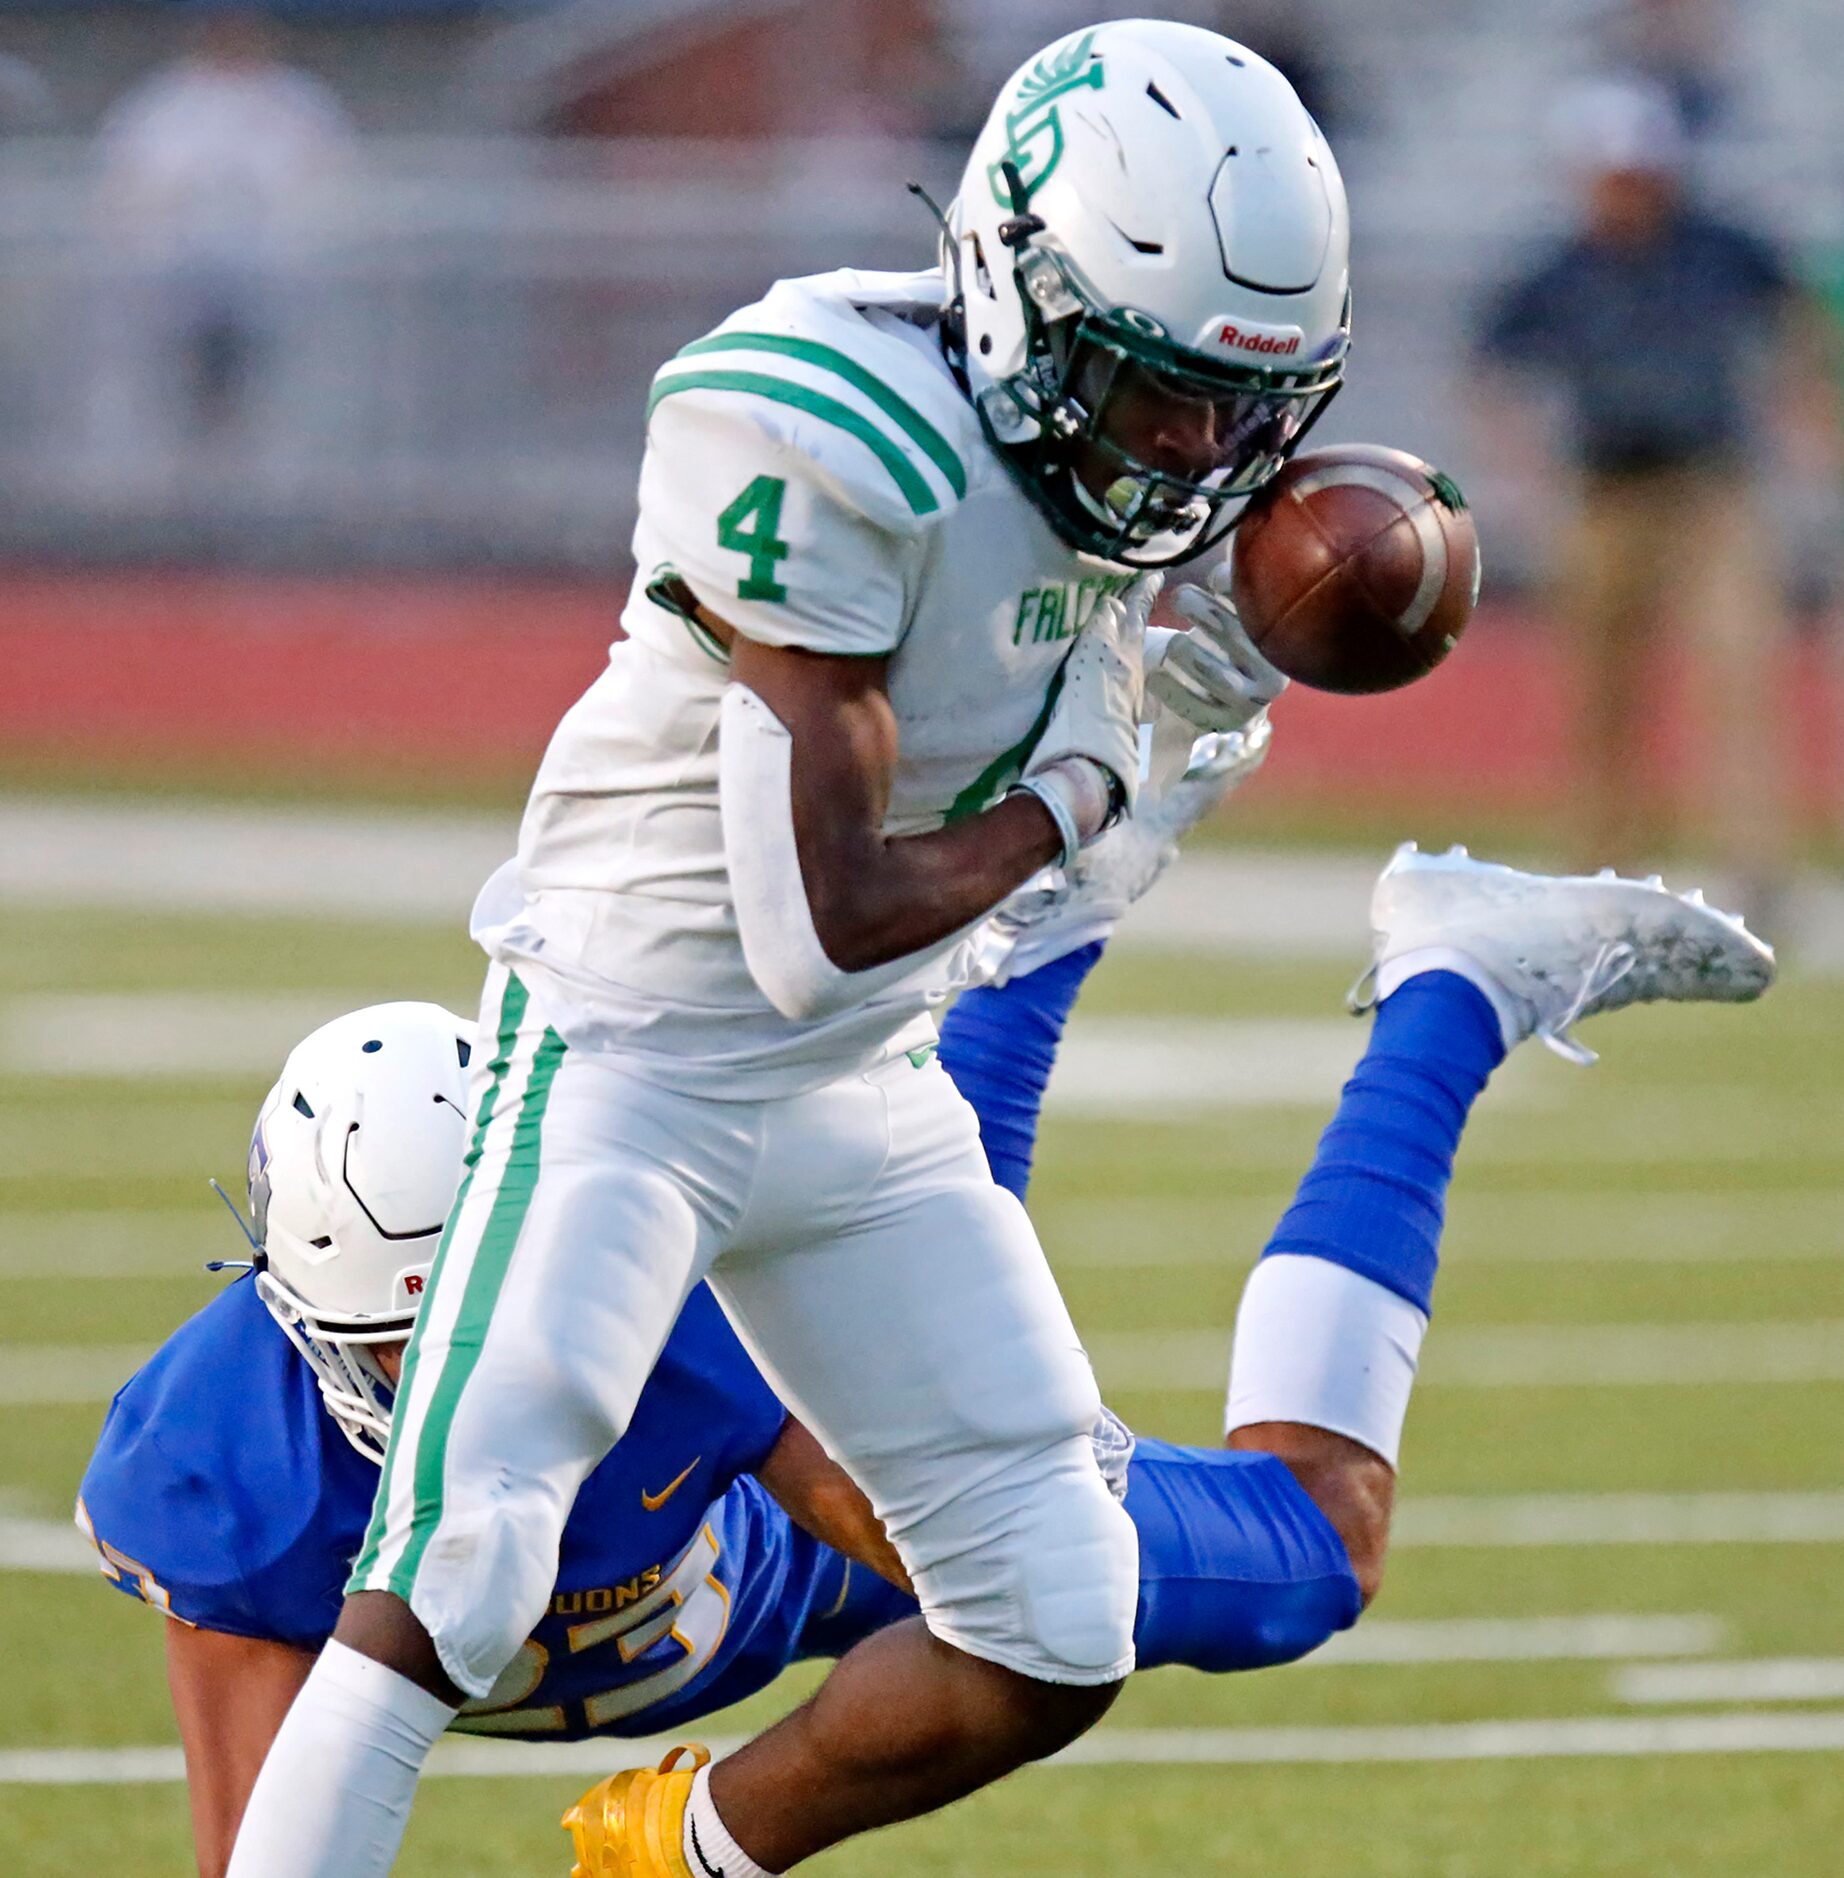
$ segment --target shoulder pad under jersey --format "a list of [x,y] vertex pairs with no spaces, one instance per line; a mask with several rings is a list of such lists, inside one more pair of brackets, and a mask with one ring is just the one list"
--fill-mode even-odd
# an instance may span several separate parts
[[[650,443],[670,451],[747,461],[751,440],[768,445],[784,469],[790,457],[805,458],[820,489],[849,512],[899,536],[922,534],[962,500],[984,449],[976,415],[947,369],[891,318],[904,306],[939,304],[940,275],[890,275],[845,271],[778,282],[763,300],[736,313],[664,364],[654,379],[648,407]],[[673,410],[699,413],[701,424],[661,433],[653,419],[667,401]],[[703,480],[707,467],[694,459],[681,472]]]

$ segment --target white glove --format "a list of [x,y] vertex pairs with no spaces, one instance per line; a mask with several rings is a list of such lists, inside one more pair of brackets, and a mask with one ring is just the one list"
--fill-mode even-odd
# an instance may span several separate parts
[[1099,601],[1063,665],[1061,687],[1044,730],[1028,760],[1019,786],[1043,799],[1064,837],[1064,862],[1109,825],[1115,807],[1131,807],[1139,776],[1139,724],[1143,694],[1142,655],[1148,617],[1164,578],[1153,573],[1136,581],[1125,593]]
[[1264,762],[1272,733],[1268,718],[1260,714],[1244,731],[1203,735],[1195,741],[1187,769],[1156,797],[1143,797],[1135,813],[1082,853],[1069,868],[1045,870],[1003,902],[975,938],[973,983],[1003,984],[1110,934],[1126,910],[1148,891],[1175,857],[1182,838]]
[[1229,562],[1225,558],[1200,585],[1185,585],[1175,596],[1172,609],[1189,623],[1189,631],[1152,628],[1145,636],[1144,662],[1146,695],[1202,732],[1240,731],[1278,698],[1290,681],[1251,643],[1229,596]]

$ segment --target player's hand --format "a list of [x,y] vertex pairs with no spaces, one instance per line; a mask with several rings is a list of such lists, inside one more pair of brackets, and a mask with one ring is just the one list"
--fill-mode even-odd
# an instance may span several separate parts
[[1164,578],[1152,573],[1136,581],[1125,593],[1099,601],[1066,659],[1058,698],[1024,772],[1027,780],[1073,758],[1085,759],[1112,778],[1116,800],[1131,805],[1139,776],[1139,724],[1143,694],[1143,650],[1149,615]]
[[1281,695],[1289,681],[1253,644],[1241,624],[1229,594],[1229,563],[1224,559],[1201,584],[1184,586],[1173,599],[1173,610],[1188,622],[1188,630],[1150,629],[1145,636],[1144,667],[1147,696],[1200,731],[1227,733],[1242,730]]
[[974,981],[1001,985],[1110,934],[1127,909],[1146,893],[1175,858],[1183,837],[1233,790],[1258,770],[1267,755],[1272,729],[1264,713],[1242,731],[1206,734],[1195,741],[1186,770],[1157,795],[1143,796],[1134,814],[1082,853],[1067,870],[1046,870],[1007,899],[976,938]]

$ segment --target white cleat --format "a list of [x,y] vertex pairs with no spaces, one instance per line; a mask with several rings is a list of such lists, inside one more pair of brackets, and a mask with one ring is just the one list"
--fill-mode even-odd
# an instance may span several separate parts
[[1411,841],[1400,846],[1378,880],[1370,909],[1375,959],[1350,996],[1354,1012],[1375,1001],[1365,993],[1380,966],[1411,951],[1437,947],[1457,951],[1478,964],[1528,1017],[1526,1034],[1535,1034],[1571,1062],[1592,1063],[1595,1055],[1569,1033],[1580,1019],[1643,1001],[1747,1001],[1758,997],[1774,982],[1775,954],[1736,917],[1705,905],[1700,891],[1681,896],[1667,891],[1658,876],[1636,882],[1605,870],[1594,876],[1542,876],[1472,859],[1459,847],[1443,855],[1425,855]]

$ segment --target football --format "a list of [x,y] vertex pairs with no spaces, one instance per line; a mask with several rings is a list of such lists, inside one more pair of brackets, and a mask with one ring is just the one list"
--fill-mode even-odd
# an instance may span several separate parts
[[1251,500],[1235,532],[1230,589],[1244,628],[1262,653],[1290,677],[1313,688],[1347,695],[1383,692],[1408,684],[1433,669],[1455,646],[1478,598],[1481,566],[1474,520],[1454,481],[1410,453],[1375,445],[1346,445],[1302,453]]

